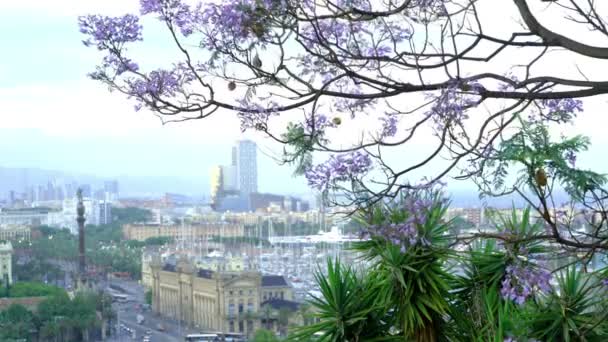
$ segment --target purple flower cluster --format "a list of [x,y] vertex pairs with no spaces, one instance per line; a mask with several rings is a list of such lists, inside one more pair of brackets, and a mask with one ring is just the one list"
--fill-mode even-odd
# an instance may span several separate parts
[[[351,113],[351,117],[354,118],[356,113],[364,113],[375,105],[379,101],[373,98],[369,99],[360,99],[342,98],[338,98],[333,103],[334,107],[337,112],[347,112]],[[350,83],[346,81],[344,82],[335,82],[341,89],[339,90],[350,94],[359,95],[363,94],[360,87],[359,87]]]
[[541,110],[546,109],[547,113],[541,115],[546,119],[560,123],[564,123],[568,122],[574,118],[578,112],[583,112],[583,104],[581,100],[569,98],[564,98],[562,99],[546,99],[541,101],[540,106]]
[[400,247],[401,252],[404,253],[411,247],[420,244],[426,246],[430,244],[424,237],[419,235],[419,230],[426,222],[427,217],[430,210],[433,206],[434,202],[424,196],[419,192],[410,192],[410,194],[405,198],[403,210],[407,213],[407,217],[403,222],[395,223],[390,223],[379,225],[373,225],[362,231],[361,238],[365,239],[372,238],[379,238]]
[[111,54],[105,57],[104,56],[102,67],[112,69],[116,71],[116,75],[120,75],[128,71],[137,71],[139,68],[138,64],[127,58],[122,58],[117,56],[113,54]]
[[387,137],[392,137],[396,135],[397,131],[398,117],[394,114],[389,114],[379,119],[382,121],[382,131],[381,136],[382,138]]
[[445,4],[450,0],[412,0],[410,3],[410,7],[407,13],[409,16],[419,21],[425,22],[429,22],[434,18],[443,16],[447,16],[448,13]]
[[321,191],[327,191],[334,183],[348,180],[366,173],[372,168],[372,161],[370,156],[366,153],[357,151],[338,155],[332,155],[328,160],[309,169],[305,173],[308,183],[308,185]]
[[551,273],[545,269],[528,264],[518,263],[507,266],[504,278],[501,284],[501,288],[500,292],[504,299],[515,301],[514,302],[521,305],[529,298],[540,292],[550,292],[550,285]]
[[199,22],[202,4],[199,4],[197,8],[193,9],[188,5],[183,3],[182,0],[140,0],[141,15],[144,15],[154,13],[159,14],[158,18],[163,21],[176,25],[184,36],[188,36],[192,34],[197,23]]
[[79,17],[80,32],[90,37],[82,42],[87,46],[95,46],[100,50],[106,50],[111,48],[116,50],[120,50],[124,43],[138,41],[142,40],[142,27],[139,23],[139,18],[134,15],[129,14],[119,17],[112,17],[97,15],[89,15]]
[[172,97],[182,92],[184,85],[192,82],[195,78],[189,67],[181,63],[171,70],[159,69],[151,72],[144,77],[130,78],[125,80],[130,96],[135,97],[140,103],[135,106],[135,110],[140,110],[143,104],[155,102],[162,96]]
[[[474,107],[478,104],[479,96],[473,95],[479,92],[483,88],[477,83],[461,83],[453,80],[447,87],[442,89],[438,96],[429,96],[436,100],[427,114],[432,117],[438,129],[442,130],[446,125],[461,124],[464,120],[468,119],[467,109]],[[467,89],[468,93],[463,92],[462,89]]]
[[337,126],[324,114],[316,114],[316,115],[306,118],[305,132],[309,134],[314,134],[312,133],[318,134],[323,131],[327,128],[333,128]]
[[[330,78],[335,76],[338,71],[335,67],[335,63],[327,60],[324,56],[331,50],[333,55],[339,62],[369,70],[375,70],[380,67],[381,62],[388,61],[390,57],[401,44],[410,40],[412,36],[411,28],[403,23],[399,16],[394,16],[365,21],[356,21],[333,18],[327,18],[311,21],[303,26],[298,30],[299,40],[307,50],[315,51],[315,55],[311,57],[307,54],[300,56],[302,75],[319,74],[324,76],[324,83]],[[354,7],[363,10],[370,10],[370,3],[366,1],[344,1],[335,2],[330,5],[310,1],[307,6],[302,7],[306,10],[304,16],[317,17],[321,11],[329,10],[337,14]]]
[[[220,3],[222,4],[208,4],[202,11],[197,21],[206,28],[206,39],[201,43],[204,47],[211,48],[232,46],[230,44],[241,44],[246,42],[250,39],[254,39],[259,42],[259,38],[267,34],[270,30],[270,15],[274,19],[279,19],[286,16],[287,0],[227,0]],[[266,44],[262,41],[261,45]]]

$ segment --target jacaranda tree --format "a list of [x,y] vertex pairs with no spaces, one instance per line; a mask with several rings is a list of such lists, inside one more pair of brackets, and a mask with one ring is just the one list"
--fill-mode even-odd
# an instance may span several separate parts
[[[132,99],[136,110],[147,109],[166,122],[196,120],[231,111],[240,119],[242,130],[254,130],[284,145],[284,160],[307,178],[309,185],[324,194],[329,205],[347,206],[367,226],[362,244],[355,246],[371,265],[363,275],[339,263],[331,264],[328,278],[318,277],[324,295],[313,302],[324,321],[311,327],[333,341],[358,341],[391,337],[410,340],[500,341],[512,338],[575,341],[603,340],[606,334],[605,272],[599,266],[608,249],[605,175],[581,168],[576,162],[577,154],[589,148],[589,139],[583,136],[555,137],[556,129],[575,122],[585,108],[584,100],[594,101],[608,93],[608,83],[600,77],[608,64],[608,7],[596,0],[236,0],[198,2],[182,0],[140,0],[141,13],[115,17],[92,15],[80,17],[80,31],[87,36],[83,43],[99,50],[103,60],[89,76]],[[520,195],[531,207],[521,215],[494,215],[495,229],[452,235],[451,222],[445,218],[445,202],[438,187],[448,177],[476,182],[481,196]],[[130,47],[144,43],[140,15],[159,20],[171,42],[176,58],[171,66],[145,67]],[[437,141],[428,155],[415,160],[407,154],[421,135]],[[421,181],[411,179],[414,172],[421,171],[428,176]],[[563,190],[570,196],[566,204],[555,194]],[[324,162],[315,164],[313,154],[328,156]],[[347,200],[331,200],[334,193],[346,195]],[[391,151],[398,151],[400,158],[386,158]]]

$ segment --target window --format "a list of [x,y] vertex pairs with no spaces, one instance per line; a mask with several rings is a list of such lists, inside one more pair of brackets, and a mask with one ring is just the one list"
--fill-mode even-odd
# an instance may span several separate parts
[[249,294],[250,296],[253,295],[253,289],[249,289]]
[[233,291],[229,291],[229,295],[232,296],[233,295]]
[[235,313],[235,306],[232,302],[231,304],[230,302],[228,310],[228,314],[229,316],[233,316]]
[[247,320],[247,331],[248,333],[252,333],[254,330],[253,321],[249,320],[248,322]]
[[244,332],[244,323],[243,321],[239,321],[239,332],[242,333]]
[[240,314],[244,312],[244,305],[243,303],[239,303],[238,308],[239,315]]
[[234,325],[234,321],[231,320],[229,323],[229,332],[235,332],[234,329],[235,328]]
[[239,290],[239,296],[242,296],[243,295],[243,291],[241,290]]
[[284,298],[284,293],[282,292],[280,292],[280,299],[283,300]]
[[247,305],[247,312],[251,312],[250,313],[254,311],[254,305],[252,300],[249,300],[248,304]]

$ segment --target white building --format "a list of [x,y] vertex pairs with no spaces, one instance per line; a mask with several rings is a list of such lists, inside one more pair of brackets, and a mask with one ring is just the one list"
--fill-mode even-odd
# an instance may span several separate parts
[[12,246],[10,242],[0,242],[0,283],[1,281],[4,287],[4,281],[8,281],[9,284],[12,284],[13,281],[12,276],[12,256],[13,250]]
[[21,209],[0,209],[0,224],[11,225],[45,225],[49,224],[48,219],[49,214],[52,210],[45,208],[25,208]]
[[[74,198],[70,199],[65,199],[63,202],[63,206],[62,211],[50,214],[49,213],[48,224],[51,226],[69,229],[72,234],[77,234],[78,230],[78,225],[76,221],[77,214],[76,209],[78,200]],[[101,225],[100,212],[100,206],[98,201],[88,198],[83,199],[83,204],[85,208],[85,217],[86,219],[85,224],[96,225]]]

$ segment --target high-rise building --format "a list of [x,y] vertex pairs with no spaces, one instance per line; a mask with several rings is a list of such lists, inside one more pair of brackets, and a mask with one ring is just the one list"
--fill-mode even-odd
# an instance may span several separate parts
[[236,177],[238,181],[238,187],[242,196],[248,198],[251,193],[258,192],[257,175],[257,146],[253,141],[247,140],[241,140],[233,149],[233,159],[236,159]]
[[112,221],[112,213],[111,202],[106,201],[102,201],[100,202],[99,203],[99,224],[102,225],[110,224]]
[[231,165],[235,167],[237,166],[237,148],[238,147],[234,146],[232,148],[232,154]]
[[110,200],[114,200],[118,199],[119,192],[119,188],[118,181],[114,180],[110,181],[108,181],[104,182],[104,190],[105,192],[110,194]]

